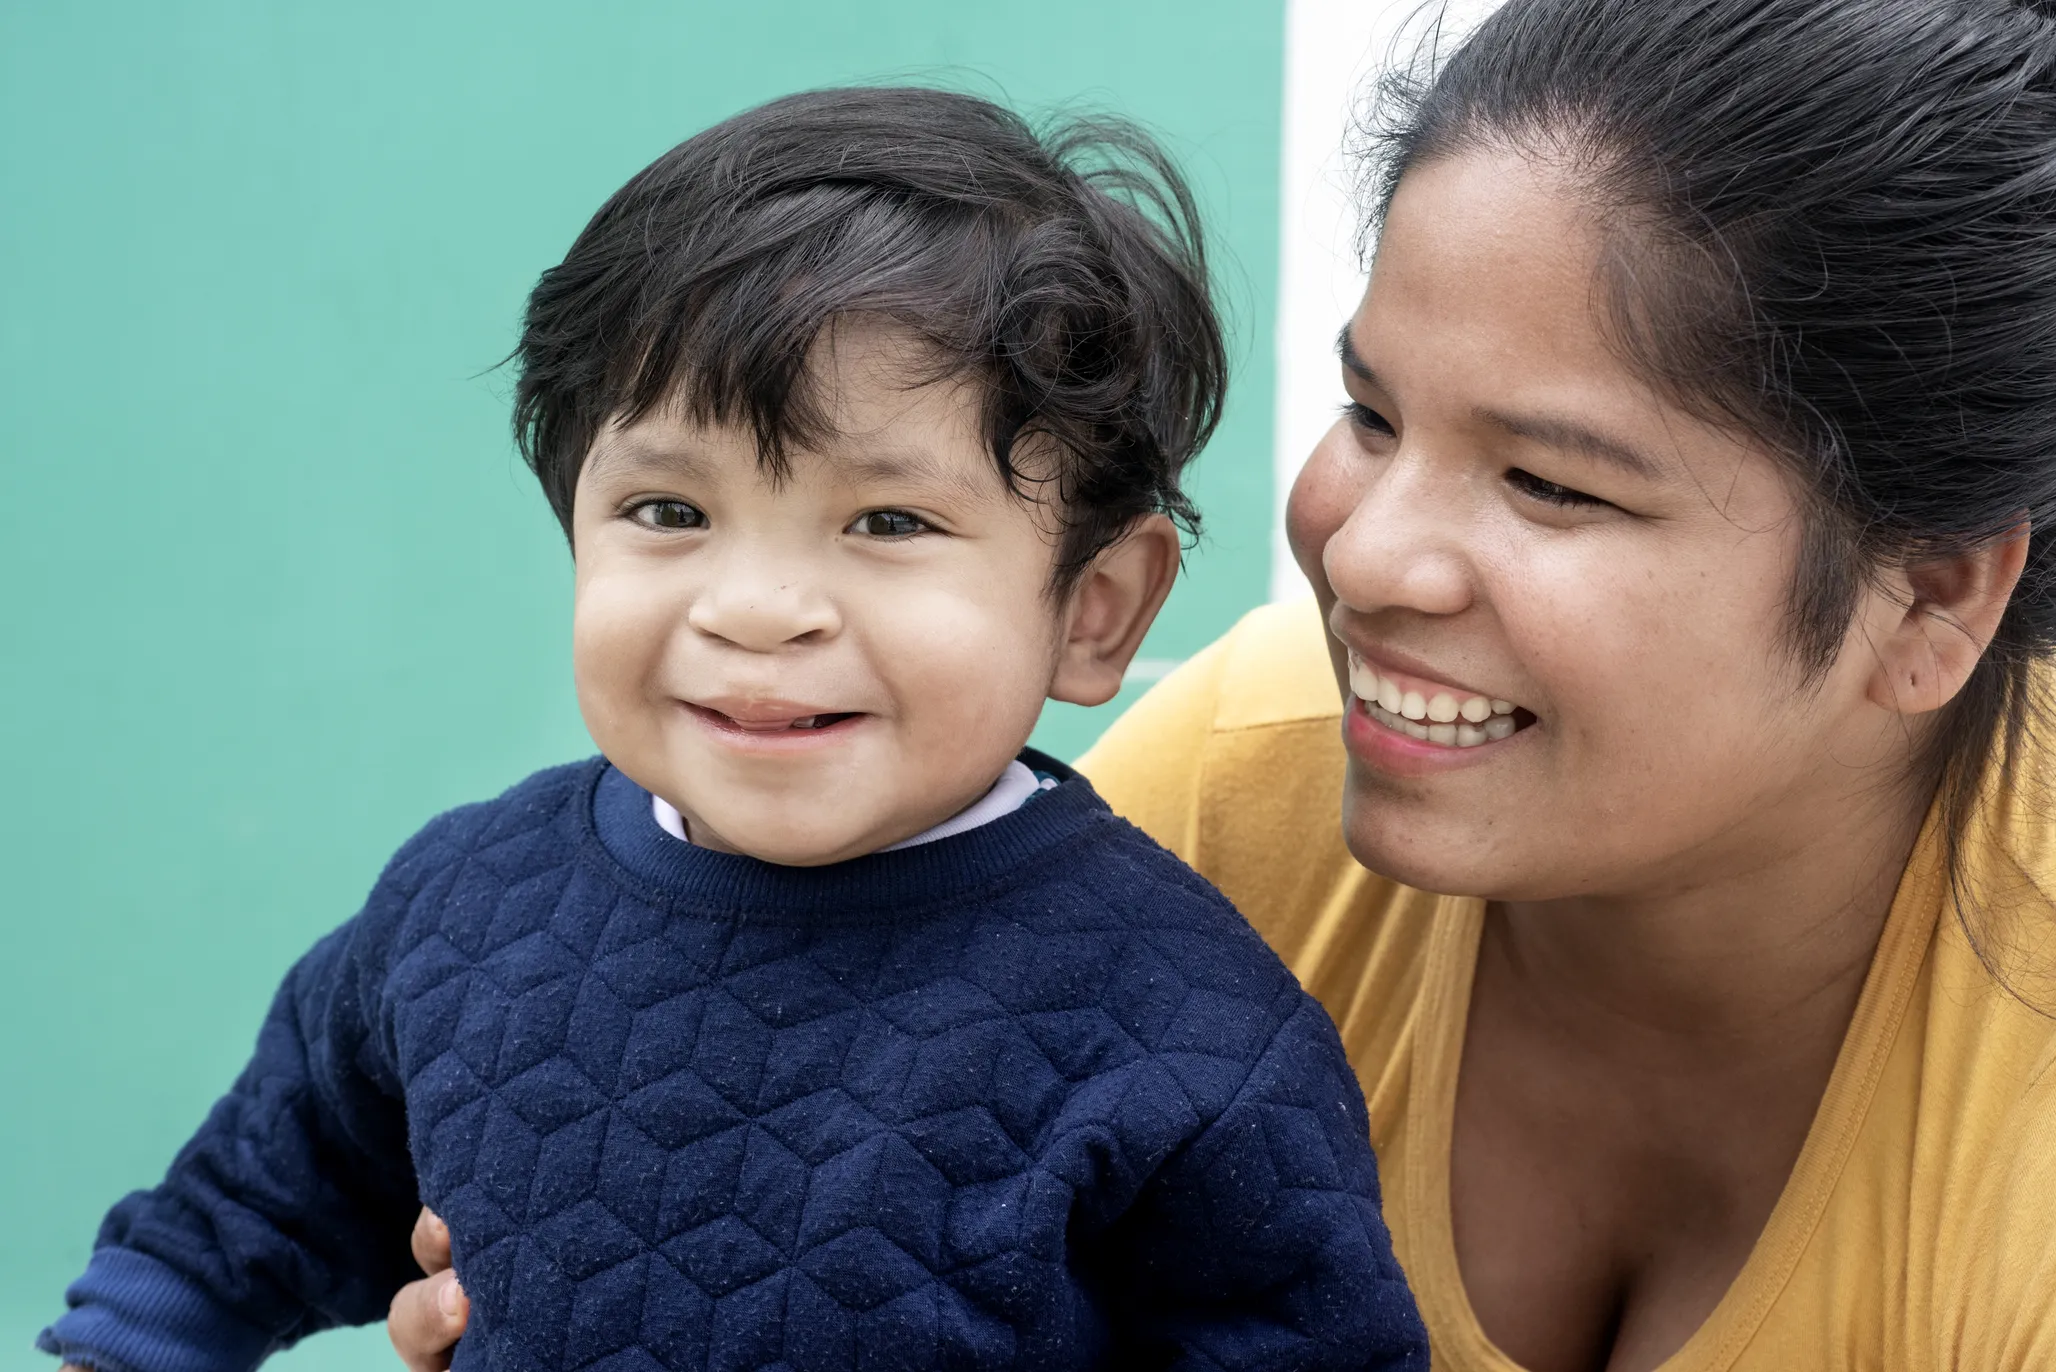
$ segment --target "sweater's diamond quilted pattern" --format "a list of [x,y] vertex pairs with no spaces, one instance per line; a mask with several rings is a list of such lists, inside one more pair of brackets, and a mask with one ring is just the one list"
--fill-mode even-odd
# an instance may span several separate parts
[[[1075,811],[1041,851],[996,867],[970,897],[937,905],[917,888],[896,908],[818,919],[702,898],[674,900],[593,837],[594,768],[543,773],[494,803],[445,815],[399,854],[361,917],[317,948],[289,979],[253,1066],[159,1191],[125,1201],[105,1236],[163,1259],[242,1317],[287,1338],[326,1319],[376,1317],[397,1279],[414,1189],[449,1220],[474,1313],[458,1369],[834,1369],[1120,1365],[1425,1367],[1425,1349],[1380,1223],[1360,1100],[1327,1021],[1219,897],[1072,782],[1040,801],[1042,823]],[[266,1183],[314,1171],[329,1179],[325,1193],[266,1192]]]

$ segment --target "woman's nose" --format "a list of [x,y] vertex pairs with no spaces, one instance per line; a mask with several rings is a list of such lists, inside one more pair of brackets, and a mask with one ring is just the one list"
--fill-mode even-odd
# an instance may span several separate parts
[[1350,514],[1324,547],[1321,561],[1329,584],[1341,602],[1360,612],[1397,609],[1438,616],[1455,615],[1470,606],[1476,593],[1470,551],[1473,520],[1463,483],[1436,473],[1430,463],[1402,452],[1378,469],[1362,489]]
[[699,632],[750,651],[769,652],[797,643],[822,641],[835,635],[841,627],[841,616],[834,598],[827,594],[818,578],[791,564],[779,566],[760,556],[742,556],[732,559],[704,592],[695,597],[687,616],[689,625]]

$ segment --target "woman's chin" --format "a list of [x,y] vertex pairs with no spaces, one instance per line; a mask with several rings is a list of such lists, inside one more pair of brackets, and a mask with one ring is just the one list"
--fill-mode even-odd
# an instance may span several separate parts
[[1452,896],[1519,900],[1534,883],[1535,863],[1522,861],[1509,846],[1505,816],[1440,816],[1418,799],[1370,792],[1352,774],[1343,796],[1343,837],[1353,857],[1368,870],[1412,888]]

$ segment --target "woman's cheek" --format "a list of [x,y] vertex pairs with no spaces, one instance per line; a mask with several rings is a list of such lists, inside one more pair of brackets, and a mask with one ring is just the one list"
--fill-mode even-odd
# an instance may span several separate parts
[[1328,543],[1347,521],[1361,494],[1347,451],[1350,441],[1346,421],[1339,421],[1317,445],[1289,492],[1285,516],[1288,544],[1298,565],[1324,603],[1333,599],[1323,567],[1323,556]]

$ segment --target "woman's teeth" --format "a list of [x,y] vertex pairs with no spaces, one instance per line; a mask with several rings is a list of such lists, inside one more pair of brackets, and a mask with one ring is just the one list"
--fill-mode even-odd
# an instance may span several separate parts
[[1517,729],[1514,703],[1481,696],[1459,696],[1448,691],[1429,695],[1401,688],[1396,682],[1377,673],[1353,653],[1349,654],[1350,689],[1377,722],[1418,740],[1449,747],[1469,748],[1510,737]]
[[1516,730],[1516,723],[1511,715],[1496,715],[1489,718],[1481,725],[1467,722],[1426,724],[1393,713],[1372,702],[1363,702],[1367,713],[1387,727],[1419,740],[1450,747],[1469,748],[1510,737]]

